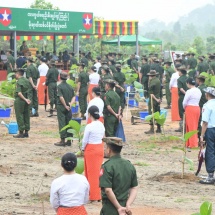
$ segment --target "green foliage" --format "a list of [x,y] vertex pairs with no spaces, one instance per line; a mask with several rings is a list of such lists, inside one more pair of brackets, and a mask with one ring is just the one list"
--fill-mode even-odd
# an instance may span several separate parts
[[[14,79],[10,80],[6,80],[2,82],[1,81],[0,88],[0,93],[11,98],[14,98],[16,85],[16,80]],[[13,73],[11,74],[9,74],[7,78],[7,79],[11,77],[11,75],[15,75]]]
[[79,174],[82,174],[84,171],[84,160],[81,158],[77,158],[77,165],[75,169],[75,172]]
[[64,126],[61,130],[60,132],[64,130],[68,129],[67,132],[73,134],[73,137],[68,137],[67,140],[77,140],[78,142],[79,149],[81,150],[81,148],[82,142],[81,142],[83,138],[84,132],[86,126],[80,125],[77,121],[73,120],[70,120],[68,124],[69,125]]
[[212,203],[207,201],[203,203],[200,207],[200,213],[191,214],[194,215],[212,215]]
[[153,119],[153,116],[155,120],[159,125],[163,126],[166,120],[165,114],[164,113],[160,115],[160,113],[159,112],[155,112],[154,114],[146,116],[145,119],[145,121],[149,121]]
[[55,10],[59,10],[59,7],[52,6],[54,5],[50,2],[48,2],[44,0],[35,0],[34,3],[33,2],[30,6],[30,8],[35,9],[40,9]]
[[126,82],[126,84],[130,85],[135,81],[137,80],[138,76],[138,74],[134,73],[127,64],[124,64],[122,67],[121,72],[125,74]]
[[211,74],[205,73],[207,72],[202,72],[201,75],[205,77],[206,77],[205,84],[206,86],[211,87],[215,87],[215,76]]
[[184,142],[186,142],[194,135],[198,133],[198,130],[195,130],[185,133],[184,138]]
[[192,160],[186,157],[184,157],[184,161],[188,163],[190,167],[190,170],[194,170],[194,164]]

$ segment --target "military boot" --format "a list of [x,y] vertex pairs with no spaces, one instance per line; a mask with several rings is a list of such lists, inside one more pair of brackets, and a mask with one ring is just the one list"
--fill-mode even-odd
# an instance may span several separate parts
[[50,109],[49,115],[46,117],[52,117],[53,115],[54,110],[52,109]]
[[12,136],[15,138],[24,138],[24,136],[23,131],[19,131],[19,134]]
[[34,117],[39,117],[38,111],[36,111],[34,115]]
[[53,144],[56,146],[60,146],[65,147],[66,146],[65,139],[66,138],[61,138],[61,141]]
[[143,133],[148,134],[154,134],[154,126],[152,125],[150,125],[150,130]]
[[72,141],[71,140],[67,140],[66,144],[67,146],[71,146]]
[[28,131],[26,130],[25,129],[24,137],[27,138],[29,137]]
[[215,182],[214,173],[208,173],[208,177],[205,179],[199,181],[199,183],[203,184],[214,185]]
[[157,128],[156,133],[162,133],[161,128],[162,127],[158,124],[157,123]]
[[179,129],[175,130],[175,132],[182,132],[183,130],[183,121],[181,119],[179,122]]

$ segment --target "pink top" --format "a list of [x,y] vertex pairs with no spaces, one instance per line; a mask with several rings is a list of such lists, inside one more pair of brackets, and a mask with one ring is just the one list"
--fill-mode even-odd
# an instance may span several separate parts
[[185,96],[183,102],[183,107],[185,110],[186,106],[199,106],[199,102],[201,98],[202,94],[200,90],[198,88],[194,87],[195,88],[192,88],[186,91]]

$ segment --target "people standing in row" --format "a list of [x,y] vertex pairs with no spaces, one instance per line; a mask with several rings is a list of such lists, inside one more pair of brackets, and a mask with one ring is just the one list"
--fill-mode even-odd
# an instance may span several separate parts
[[15,108],[16,119],[18,126],[19,130],[19,134],[12,136],[15,138],[28,138],[29,136],[28,131],[29,133],[30,127],[30,105],[31,101],[28,98],[29,87],[30,83],[29,80],[24,77],[23,78],[24,71],[20,69],[16,71],[15,72],[15,76],[17,80],[15,93],[14,110]]
[[[191,132],[189,131],[197,130],[198,128],[199,119],[200,115],[200,111],[199,102],[201,98],[202,93],[201,92],[198,88],[195,87],[196,83],[193,78],[188,78],[186,81],[187,86],[188,90],[186,91],[185,96],[183,100],[183,107],[185,111],[185,120],[186,132]],[[190,138],[189,139],[186,144],[186,145],[189,151],[190,148],[198,147],[198,141],[197,134],[196,134]]]
[[50,112],[48,116],[49,117],[53,116],[54,108],[54,104],[55,106],[55,110],[57,106],[57,85],[59,73],[55,66],[55,62],[56,61],[52,60],[50,62],[50,67],[46,76],[46,84],[45,84],[48,88],[48,92],[50,104]]
[[[149,91],[149,95],[148,110],[149,114],[156,113],[154,112],[159,112],[160,114],[160,105],[161,101],[160,96],[160,91],[161,85],[160,80],[156,77],[158,74],[155,70],[151,70],[147,75],[149,76],[149,83],[148,87]],[[153,120],[151,120],[150,123],[150,130],[145,132],[145,134],[153,134],[154,132],[154,127]],[[157,128],[156,132],[159,133],[161,133],[161,128],[159,124],[157,124]]]
[[179,116],[180,116],[179,129],[175,130],[177,132],[182,132],[183,130],[183,123],[184,113],[183,102],[185,94],[187,90],[187,87],[186,82],[187,78],[186,73],[187,75],[187,71],[185,67],[185,66],[182,65],[182,66],[178,68],[179,74],[180,77],[179,77],[177,81],[178,91],[179,98],[178,100]]
[[85,176],[78,174],[75,172],[75,168],[77,165],[77,158],[75,154],[71,153],[66,153],[61,159],[61,166],[63,169],[64,174],[53,181],[51,185],[50,196],[50,202],[57,215],[62,215],[71,214],[76,215],[74,214],[81,215],[87,215],[87,212],[84,206],[84,205],[88,203],[89,195],[89,188],[90,190],[89,184]]
[[[32,57],[29,57],[27,60],[27,64],[26,77],[29,81],[30,82],[29,91],[29,98],[31,102],[30,107],[31,115],[29,116],[33,117],[37,117],[39,116],[38,109],[38,87],[40,83],[40,74],[38,70],[34,65],[34,61]],[[34,113],[33,111],[34,108]]]
[[113,215],[126,214],[131,215],[132,211],[131,206],[136,197],[138,188],[138,184],[136,171],[133,165],[129,161],[122,158],[120,154],[123,146],[122,139],[118,138],[111,137],[107,138],[104,138],[103,141],[106,142],[105,151],[109,159],[102,165],[100,173],[100,185],[102,192],[102,208],[99,215]]
[[100,78],[100,76],[97,72],[97,68],[94,66],[92,67],[91,67],[90,71],[89,80],[88,95],[88,102],[89,102],[93,99],[92,94],[92,90],[93,88],[98,86]]
[[71,140],[67,140],[67,142],[65,142],[65,140],[67,137],[71,137],[71,134],[66,132],[68,131],[67,130],[61,131],[62,128],[68,124],[72,117],[71,107],[75,102],[75,96],[73,88],[66,82],[68,75],[66,72],[61,72],[60,76],[61,82],[57,87],[57,115],[59,128],[60,138],[61,138],[60,142],[54,144],[57,146],[71,146]]
[[104,154],[104,145],[102,141],[103,136],[104,137],[105,133],[105,129],[103,123],[99,121],[100,116],[98,107],[96,106],[91,106],[88,110],[88,118],[90,119],[91,123],[87,125],[84,131],[84,134],[82,142],[82,152],[84,153],[84,157],[85,175],[90,185],[90,191],[89,200],[92,201],[100,201],[101,199],[101,190],[99,187],[99,175],[101,166],[103,162]]
[[86,113],[87,107],[87,97],[88,91],[89,75],[85,72],[84,67],[85,69],[85,65],[84,63],[80,63],[79,66],[79,70],[78,83],[76,95],[79,96],[79,101],[81,116],[83,118],[85,118],[84,114]]
[[200,141],[201,145],[200,146],[202,150],[204,147],[204,139],[206,143],[205,161],[206,169],[208,176],[206,179],[200,180],[200,183],[205,184],[210,184],[214,185],[215,181],[214,177],[215,165],[215,88],[213,87],[207,87],[205,90],[206,93],[207,103],[204,104],[202,114],[202,128],[201,132]]
[[171,92],[171,102],[172,100],[171,105],[172,103],[171,108],[171,115],[172,121],[180,121],[179,111],[178,102],[178,98],[179,98],[178,94],[178,90],[177,81],[180,76],[179,75],[178,69],[181,65],[182,64],[177,64],[175,67],[175,72],[172,74],[169,85],[169,88]]

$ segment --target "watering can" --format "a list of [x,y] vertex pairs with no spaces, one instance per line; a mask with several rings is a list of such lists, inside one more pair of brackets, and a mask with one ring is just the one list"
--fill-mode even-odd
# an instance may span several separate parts
[[18,130],[18,126],[17,122],[11,122],[8,124],[7,124],[3,121],[2,120],[1,124],[8,128],[8,133],[11,134],[17,134]]

